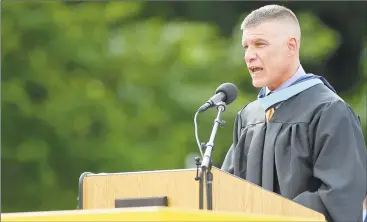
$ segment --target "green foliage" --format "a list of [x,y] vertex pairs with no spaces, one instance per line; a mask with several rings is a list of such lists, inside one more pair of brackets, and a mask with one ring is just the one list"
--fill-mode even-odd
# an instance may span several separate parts
[[[113,172],[181,168],[185,167],[185,156],[198,150],[194,137],[193,116],[197,108],[210,96],[221,82],[239,83],[241,88],[240,98],[225,112],[223,119],[229,123],[219,130],[216,140],[214,156],[215,165],[219,166],[231,142],[234,115],[245,104],[255,98],[256,90],[247,90],[252,86],[244,63],[239,30],[235,30],[232,39],[225,39],[219,35],[215,27],[204,23],[169,21],[164,21],[158,17],[146,19],[137,19],[144,2],[65,3],[57,2],[39,3],[6,1],[2,3],[2,154],[2,212],[73,209],[76,205],[78,178],[82,172]],[[212,110],[199,116],[200,139],[205,142],[209,137],[216,111]],[[329,41],[320,40],[316,43],[319,49],[330,49]],[[313,54],[312,50],[305,52],[306,56]]]
[[334,52],[339,43],[339,40],[336,32],[324,25],[318,20],[313,16],[311,12],[304,12],[297,15],[300,22],[302,28],[301,47],[300,56],[303,61],[307,60],[316,61],[320,61]]

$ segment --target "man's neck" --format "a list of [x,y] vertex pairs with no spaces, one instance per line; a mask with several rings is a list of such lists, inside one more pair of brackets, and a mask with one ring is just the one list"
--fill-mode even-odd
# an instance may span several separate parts
[[298,64],[298,65],[295,70],[292,74],[287,76],[287,78],[281,82],[278,86],[274,87],[267,87],[266,90],[266,94],[268,94],[270,92],[275,92],[283,89],[288,87],[289,86],[301,77],[306,74],[301,64]]

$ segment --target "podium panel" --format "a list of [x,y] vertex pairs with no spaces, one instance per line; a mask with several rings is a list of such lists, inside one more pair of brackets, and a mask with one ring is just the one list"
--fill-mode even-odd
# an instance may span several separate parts
[[76,222],[80,221],[87,222],[107,222],[138,221],[142,222],[155,221],[194,221],[198,222],[203,221],[253,221],[269,222],[306,221],[324,221],[322,220],[311,219],[305,220],[306,218],[294,217],[271,216],[240,213],[217,212],[213,212],[194,210],[187,210],[171,208],[150,207],[148,208],[135,208],[94,210],[53,211],[49,212],[14,213],[1,214],[2,222],[62,222],[71,221]]
[[[80,209],[107,209],[116,208],[115,201],[122,198],[146,198],[167,197],[167,206],[176,208],[193,210],[199,208],[199,182],[195,180],[196,173],[196,169],[179,169],[177,170],[167,170],[138,172],[120,173],[103,173],[99,174],[85,173],[80,177],[79,188],[79,205]],[[221,170],[217,168],[212,168],[213,178],[213,210],[225,212],[239,212],[263,215],[301,218],[308,220],[312,219],[325,221],[325,217],[319,213],[246,181]],[[204,210],[206,205],[206,197],[204,191]]]

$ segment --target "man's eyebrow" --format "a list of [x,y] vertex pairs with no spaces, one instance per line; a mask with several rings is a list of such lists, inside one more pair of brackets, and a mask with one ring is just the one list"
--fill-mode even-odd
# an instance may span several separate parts
[[253,42],[260,41],[267,41],[265,39],[261,38],[257,38],[252,40]]
[[260,38],[256,38],[254,39],[250,39],[242,41],[243,44],[248,43],[256,42],[261,41],[266,42],[267,40]]

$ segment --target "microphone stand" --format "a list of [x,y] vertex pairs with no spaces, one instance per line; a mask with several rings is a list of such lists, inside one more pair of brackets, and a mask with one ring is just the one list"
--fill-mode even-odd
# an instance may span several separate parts
[[196,163],[197,167],[197,175],[195,180],[199,180],[199,209],[203,209],[203,182],[205,179],[206,185],[206,192],[207,206],[207,210],[213,210],[213,200],[212,189],[213,175],[211,171],[212,167],[212,153],[214,146],[214,142],[219,125],[220,126],[224,126],[224,121],[221,120],[221,114],[226,110],[226,104],[223,102],[219,102],[221,103],[216,104],[218,112],[216,119],[214,120],[214,124],[209,141],[206,144],[204,143],[201,144],[202,148],[205,148],[205,152],[201,164],[200,174],[198,176],[198,172],[200,163],[200,158],[195,158]]
[[203,208],[203,174],[201,169],[200,171],[200,176],[199,173],[199,167],[201,164],[200,159],[199,157],[195,157],[196,164],[197,168],[195,180],[198,181],[199,181],[199,209],[202,210]]

